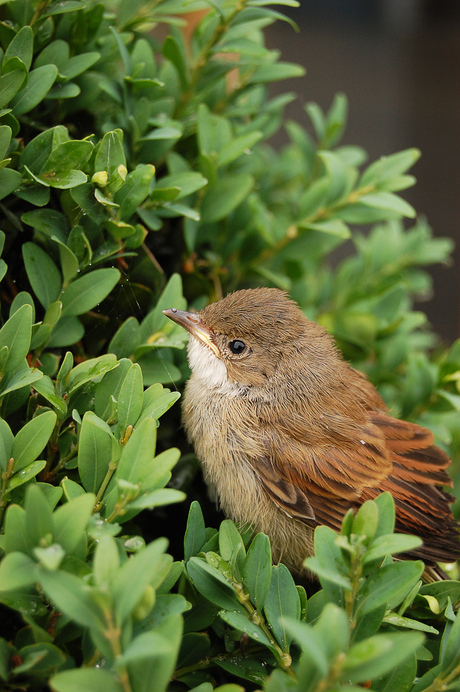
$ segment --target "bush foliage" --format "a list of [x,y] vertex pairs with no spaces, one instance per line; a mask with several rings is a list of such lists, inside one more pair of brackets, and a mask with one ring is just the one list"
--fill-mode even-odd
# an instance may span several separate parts
[[[219,529],[207,528],[198,499],[205,496],[195,461],[181,434],[177,402],[181,383],[188,377],[184,332],[161,314],[164,307],[199,307],[239,287],[267,284],[287,289],[307,313],[332,331],[347,358],[370,376],[395,414],[429,425],[454,460],[452,475],[459,477],[460,341],[447,350],[440,346],[414,301],[430,295],[430,279],[423,266],[449,260],[451,241],[432,237],[429,226],[399,194],[416,181],[408,171],[420,155],[414,148],[367,163],[361,147],[340,144],[346,123],[347,99],[339,94],[326,114],[314,103],[306,104],[305,124],[285,120],[284,109],[295,95],[269,96],[270,82],[303,75],[303,70],[265,47],[263,29],[284,16],[267,0],[61,0],[0,0],[0,182],[1,230],[0,429],[1,604],[0,671],[2,689],[125,692],[264,690],[270,692],[374,689],[379,692],[460,690],[460,583],[454,580],[422,584],[423,562],[394,560],[392,556],[416,546],[418,538],[394,534],[394,504],[387,493],[345,517],[340,536],[323,526],[315,532],[315,556],[306,562],[320,582],[298,585],[283,564],[272,566],[268,539],[223,520]],[[277,152],[268,140],[283,127],[289,142]],[[187,523],[175,504],[187,498],[190,508]],[[347,241],[351,249],[344,259],[330,254]],[[277,5],[298,6],[295,0],[280,0]],[[205,500],[205,514],[216,518]]]

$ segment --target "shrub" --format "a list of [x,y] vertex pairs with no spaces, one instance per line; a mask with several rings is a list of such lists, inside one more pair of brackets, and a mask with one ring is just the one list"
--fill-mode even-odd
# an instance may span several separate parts
[[[460,626],[453,606],[460,601],[459,582],[421,585],[422,563],[394,561],[390,555],[409,549],[415,539],[393,534],[394,506],[386,494],[345,518],[340,537],[323,527],[316,531],[316,555],[307,565],[320,579],[308,598],[283,565],[272,566],[267,536],[250,537],[225,519],[217,529],[207,528],[198,502],[192,501],[186,528],[175,521],[180,500],[204,496],[194,461],[180,431],[177,401],[181,383],[186,379],[185,334],[161,314],[164,307],[201,306],[235,288],[263,283],[288,289],[308,315],[332,330],[347,358],[369,375],[395,413],[428,425],[455,459],[459,451],[460,345],[442,349],[412,301],[430,294],[430,280],[423,266],[448,260],[452,242],[435,238],[422,218],[405,227],[402,218],[415,219],[415,211],[398,193],[415,182],[407,171],[420,155],[413,149],[383,157],[364,168],[366,154],[359,146],[339,146],[346,122],[346,98],[339,94],[326,114],[315,104],[306,105],[306,125],[284,120],[283,109],[295,96],[269,97],[269,83],[304,73],[264,46],[263,28],[284,17],[262,0],[161,1],[17,0],[0,5],[0,157],[2,324],[0,331],[1,605],[0,676],[4,689],[133,691],[242,689],[236,681],[268,690],[334,690],[367,682],[378,691],[458,689]],[[350,238],[354,250],[332,270],[330,253]],[[276,152],[268,140],[282,126],[290,143]],[[206,9],[198,23],[187,32],[188,12]],[[358,233],[356,226],[371,224],[370,233]]]

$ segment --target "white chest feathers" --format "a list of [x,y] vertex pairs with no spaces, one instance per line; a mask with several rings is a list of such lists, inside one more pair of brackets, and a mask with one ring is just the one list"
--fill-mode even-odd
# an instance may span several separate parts
[[210,349],[202,344],[194,337],[190,337],[188,347],[188,361],[191,369],[194,375],[197,379],[204,380],[209,388],[223,387],[228,380],[226,366]]

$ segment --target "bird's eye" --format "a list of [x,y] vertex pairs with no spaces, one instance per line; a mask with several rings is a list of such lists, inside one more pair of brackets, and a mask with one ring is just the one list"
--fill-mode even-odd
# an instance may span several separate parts
[[232,353],[236,355],[239,355],[243,353],[243,352],[246,348],[246,343],[241,340],[236,339],[229,342],[229,347]]

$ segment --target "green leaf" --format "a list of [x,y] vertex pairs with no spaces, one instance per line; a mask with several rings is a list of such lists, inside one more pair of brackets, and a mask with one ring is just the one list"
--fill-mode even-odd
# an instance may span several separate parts
[[79,0],[62,0],[62,1],[52,5],[47,8],[41,15],[41,17],[45,17],[67,13],[85,9],[85,4]]
[[334,604],[328,603],[324,608],[315,626],[315,630],[322,635],[325,647],[329,660],[333,660],[348,648],[350,632],[350,626],[349,619],[345,611]]
[[103,301],[116,285],[120,277],[120,273],[117,269],[111,268],[104,268],[95,270],[74,281],[62,292],[61,297],[63,309],[63,316],[71,316],[84,314],[98,305]]
[[14,474],[10,479],[7,485],[7,491],[10,492],[14,489],[26,483],[33,478],[34,478],[45,468],[46,464],[46,460],[42,459],[43,460],[37,460],[26,466]]
[[54,526],[54,532],[53,537],[56,543],[62,546],[67,554],[71,554],[85,535],[84,531],[94,507],[96,497],[92,493],[87,493],[69,501],[58,508],[53,514]]
[[[194,499],[190,506],[184,539],[184,556],[185,560],[189,560],[193,556],[198,554],[206,541],[205,526],[203,515],[199,502]],[[8,456],[6,453],[5,460],[7,460]]]
[[76,55],[67,60],[64,66],[60,68],[60,74],[70,80],[82,73],[86,71],[100,59],[101,55],[95,51],[92,51]]
[[441,663],[443,672],[452,671],[452,669],[458,666],[460,661],[460,618],[457,612],[455,620],[451,628],[441,654]]
[[273,566],[270,583],[264,606],[265,615],[279,644],[285,652],[289,652],[289,646],[292,640],[292,636],[285,626],[285,618],[291,618],[297,620],[300,618],[300,603],[295,584],[291,574],[285,565],[281,564]]
[[55,604],[60,611],[76,622],[86,627],[94,628],[102,633],[105,628],[105,623],[102,615],[96,602],[91,596],[91,589],[81,579],[74,575],[63,571],[56,571],[54,572],[39,568],[38,579],[45,591]]
[[111,132],[107,132],[103,138],[96,155],[94,167],[95,172],[102,171],[106,171],[108,175],[108,179],[107,188],[109,192],[114,193],[124,184],[124,179],[120,174],[120,166],[126,167],[126,159],[123,147],[123,132],[120,128]]
[[14,116],[22,115],[30,111],[41,102],[49,91],[59,73],[55,65],[45,65],[29,72],[29,76],[27,84],[14,98],[11,103]]
[[28,72],[32,63],[34,38],[33,35],[33,31],[31,27],[26,25],[21,28],[13,39],[9,44],[5,52],[3,60],[5,62],[14,56],[18,57],[25,65]]
[[167,284],[161,294],[154,309],[147,316],[143,321],[141,325],[141,332],[143,340],[151,342],[153,336],[159,332],[170,333],[170,320],[163,314],[163,310],[168,308],[175,307],[179,309],[185,309],[186,302],[183,296],[182,279],[180,275],[175,272],[170,278]]
[[119,359],[128,357],[133,354],[137,347],[141,342],[140,326],[136,318],[131,316],[125,320],[113,337],[108,347],[108,351],[115,354]]
[[192,557],[187,564],[187,571],[196,589],[211,602],[220,607],[228,611],[236,611],[244,613],[239,603],[236,591],[220,572],[200,558]]
[[61,546],[55,543],[44,548],[38,547],[34,548],[33,552],[35,557],[42,566],[51,571],[57,570],[65,556],[65,552]]
[[14,70],[2,75],[0,78],[0,108],[4,108],[8,106],[13,98],[19,91],[26,77],[26,76],[23,70]]
[[213,186],[209,185],[201,208],[201,217],[202,223],[212,223],[223,219],[231,214],[247,197],[254,187],[255,181],[253,177],[247,173],[240,173],[222,178]]
[[118,421],[122,437],[128,425],[135,425],[140,415],[143,405],[143,381],[141,367],[135,362],[128,371],[121,386],[118,397]]
[[417,665],[416,655],[408,656],[408,657],[395,668],[377,681],[373,680],[372,687],[378,692],[404,692],[408,692],[413,689],[413,683],[416,677]]
[[47,253],[39,246],[31,242],[26,242],[22,247],[24,262],[28,278],[36,296],[42,305],[47,308],[55,301],[59,298],[62,285],[62,278],[58,269],[53,261]]
[[123,692],[123,688],[117,677],[112,673],[107,670],[96,668],[78,668],[80,669],[67,670],[58,673],[50,679],[50,683],[56,692],[82,692],[83,689],[86,692]]
[[94,578],[97,585],[103,589],[111,589],[116,574],[120,566],[120,556],[116,542],[112,536],[108,535],[103,535],[98,542],[94,556],[93,564]]
[[88,410],[84,415],[81,428],[78,451],[78,468],[82,484],[88,492],[97,493],[108,471],[110,463],[115,459],[118,445],[110,430],[109,426],[92,412]]
[[336,545],[337,536],[336,532],[325,526],[320,526],[315,529],[314,541],[315,549],[315,558],[309,558],[303,563],[314,571],[318,571],[321,583],[330,600],[340,606],[344,605],[345,596],[344,589],[351,590],[351,584],[343,560],[342,554],[340,548]]
[[370,184],[377,184],[399,176],[405,173],[419,158],[421,153],[418,149],[412,148],[388,156],[384,156],[370,165],[364,172],[359,183],[360,187],[364,187]]
[[130,663],[137,662],[151,658],[153,651],[155,656],[170,656],[174,654],[174,650],[169,640],[154,631],[148,631],[139,635],[132,640],[116,663],[116,667],[120,668]]
[[153,418],[157,421],[180,397],[180,392],[171,392],[163,395],[146,407],[144,406],[139,422],[147,417]]
[[219,612],[219,616],[228,624],[235,629],[245,633],[251,638],[270,649],[271,651],[276,652],[276,647],[273,646],[267,636],[260,627],[251,621],[248,614],[244,615],[242,613],[223,610]]
[[415,218],[416,212],[412,206],[400,197],[390,192],[382,191],[371,193],[360,197],[360,202],[366,206],[375,207],[379,209],[391,211],[410,218]]
[[28,353],[30,344],[32,328],[32,309],[30,305],[26,304],[20,308],[8,319],[0,330],[0,349],[6,346],[8,347],[8,357],[2,368],[2,373],[13,372],[22,364]]
[[241,556],[245,558],[245,552],[243,540],[233,521],[227,519],[222,521],[219,530],[219,551],[222,558],[226,561],[230,563],[232,559],[238,551],[242,550]]
[[25,507],[25,524],[27,531],[27,538],[33,554],[33,548],[39,546],[49,544],[54,529],[52,514],[52,509],[46,497],[39,484],[30,484],[27,488],[26,492]]
[[249,84],[270,83],[281,80],[304,76],[306,72],[303,67],[294,63],[282,62],[271,64],[264,64],[257,68],[248,80]]
[[53,348],[67,346],[74,344],[83,338],[85,331],[83,324],[75,317],[65,317],[60,319],[51,332],[51,336],[47,342],[47,348]]
[[299,222],[299,227],[317,231],[338,237],[344,239],[351,237],[351,233],[347,225],[339,219],[332,219],[328,220],[315,222]]
[[60,212],[53,209],[45,208],[26,212],[21,216],[21,220],[35,229],[43,232],[49,237],[56,237],[62,243],[66,243],[69,230],[69,223],[67,217]]
[[152,542],[139,552],[130,557],[122,566],[114,578],[113,593],[117,622],[122,624],[135,608],[141,599],[147,586],[153,581],[155,577],[163,568],[164,564],[162,558],[167,546],[166,538],[161,538]]
[[155,633],[159,635],[170,643],[170,650],[165,654],[157,656],[153,653],[150,658],[144,659],[128,664],[129,677],[132,688],[136,692],[152,692],[152,682],[154,680],[155,690],[162,691],[166,689],[173,674],[178,651],[180,646],[183,628],[181,615],[175,614],[165,619],[155,627]]
[[[0,170],[0,200],[10,194],[20,186],[22,182],[22,178],[21,174],[17,171],[10,168],[4,168]],[[0,88],[1,86],[1,78],[0,80]]]
[[[329,669],[329,664],[326,647],[323,635],[310,625],[290,618],[283,620],[283,625],[291,638],[301,645],[302,650],[302,654],[299,667],[299,681],[311,684],[318,673],[323,677],[327,676]],[[309,685],[308,691],[316,689]]]
[[199,172],[185,171],[163,177],[159,180],[156,188],[154,189],[153,194],[161,194],[161,191],[173,190],[177,191],[172,195],[172,199],[180,199],[193,193],[206,186],[208,182],[206,178]]
[[156,437],[157,426],[155,421],[150,418],[146,418],[137,426],[123,449],[118,465],[117,472],[117,477],[132,483],[137,483],[141,481],[147,469],[147,466],[155,455]]
[[10,552],[4,557],[0,563],[0,580],[2,591],[12,591],[26,587],[32,584],[36,579],[36,563],[28,556],[21,552]]
[[176,37],[171,35],[167,36],[164,42],[162,51],[164,56],[173,64],[176,70],[183,89],[187,89],[190,80],[189,65],[187,58],[183,41],[180,35],[176,33]]
[[52,433],[57,419],[56,414],[52,411],[47,411],[37,416],[20,429],[13,442],[12,453],[14,460],[13,470],[16,472],[35,461],[47,444]]
[[10,427],[4,419],[0,418],[0,470],[5,471],[8,463],[12,456],[12,449],[14,437]]
[[249,594],[251,602],[255,605],[258,611],[261,613],[269,590],[272,569],[270,543],[268,538],[265,534],[259,533],[255,537],[251,543],[248,550],[243,570],[243,582]]
[[411,633],[400,633],[375,635],[352,646],[347,653],[343,666],[343,679],[352,682],[362,682],[385,674],[394,669],[407,658],[412,655],[424,641],[423,634],[413,632]]
[[113,369],[118,367],[119,364],[114,354],[107,353],[101,356],[83,361],[75,367],[68,373],[66,381],[66,390],[69,394],[73,393],[84,384],[101,377]]
[[155,174],[155,169],[153,165],[141,165],[127,175],[124,185],[118,190],[114,197],[114,201],[121,206],[119,213],[121,219],[126,221],[130,219],[140,204],[145,200],[149,193],[150,187]]
[[388,535],[383,535],[373,540],[368,551],[365,553],[363,564],[365,564],[371,561],[385,557],[385,556],[408,551],[421,546],[423,543],[419,537],[402,534],[386,534]]
[[366,580],[358,592],[358,607],[357,612],[362,616],[385,604],[388,604],[393,607],[400,603],[409,591],[420,578],[424,570],[424,566],[421,561],[399,562],[387,565],[372,573]]
[[130,510],[152,509],[158,506],[161,506],[183,501],[187,497],[184,492],[171,488],[162,488],[139,495],[138,497],[129,503],[128,508]]
[[252,147],[263,138],[263,132],[255,131],[232,139],[232,141],[224,145],[220,150],[217,157],[217,163],[218,167],[225,166],[234,161],[244,154],[249,155]]
[[60,143],[57,147],[53,148],[43,168],[40,172],[40,177],[45,178],[58,176],[74,169],[79,169],[84,165],[91,155],[94,147],[92,143],[88,141],[80,141],[71,140]]

